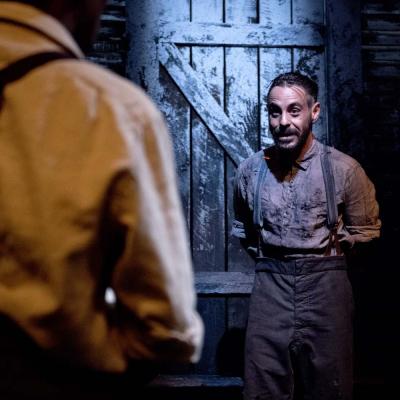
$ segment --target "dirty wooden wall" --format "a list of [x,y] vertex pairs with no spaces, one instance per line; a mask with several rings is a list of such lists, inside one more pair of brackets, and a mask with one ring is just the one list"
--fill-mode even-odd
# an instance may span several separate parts
[[[399,349],[399,332],[393,326],[394,320],[398,318],[400,303],[397,286],[400,277],[396,249],[400,236],[400,214],[398,210],[400,202],[400,170],[396,162],[400,156],[400,54],[400,0],[364,0],[361,16],[362,26],[363,73],[364,96],[363,101],[364,143],[362,154],[359,147],[350,150],[362,163],[376,186],[383,223],[383,236],[379,245],[369,257],[360,261],[366,268],[355,277],[356,298],[359,308],[356,326],[357,376],[361,384],[368,386],[375,383],[379,386],[393,377],[398,369],[394,355]],[[102,19],[100,35],[89,58],[125,76],[127,45],[125,35],[125,1],[110,0]],[[348,143],[343,143],[343,148],[348,148]]]
[[107,5],[101,19],[100,29],[96,41],[93,46],[92,52],[87,57],[92,61],[98,63],[106,67],[123,76],[126,76],[126,58],[127,52],[126,29],[126,23],[125,0],[108,0]]

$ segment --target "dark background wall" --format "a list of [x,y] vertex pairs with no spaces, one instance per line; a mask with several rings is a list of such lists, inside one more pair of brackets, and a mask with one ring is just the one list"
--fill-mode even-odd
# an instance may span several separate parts
[[[357,309],[356,320],[356,374],[359,385],[369,389],[374,386],[377,396],[383,388],[395,383],[400,369],[398,362],[400,331],[396,326],[399,318],[400,302],[399,288],[400,262],[397,256],[397,249],[400,245],[400,169],[398,165],[400,158],[400,0],[363,0],[360,18],[362,25],[362,52],[363,68],[361,72],[363,80],[362,117],[363,123],[363,145],[352,149],[347,143],[337,146],[349,152],[360,161],[375,184],[383,222],[382,239],[366,256],[357,259],[358,268],[353,277]],[[100,35],[89,58],[125,76],[127,47],[126,30],[125,1],[110,0],[102,19]]]
[[383,223],[381,240],[373,255],[365,260],[366,269],[358,279],[358,300],[360,304],[357,336],[358,352],[357,365],[359,374],[363,377],[385,381],[387,386],[391,383],[395,384],[400,369],[398,362],[400,331],[395,325],[400,309],[400,299],[398,286],[400,275],[398,254],[400,235],[400,169],[398,165],[400,155],[400,0],[364,0],[362,11],[362,40],[364,103],[363,115],[365,138],[365,150],[361,160],[369,175],[375,184]]

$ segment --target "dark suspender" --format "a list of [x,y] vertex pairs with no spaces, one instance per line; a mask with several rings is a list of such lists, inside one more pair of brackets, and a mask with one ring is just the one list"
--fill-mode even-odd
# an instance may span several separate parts
[[[326,256],[330,255],[333,243],[335,245],[336,255],[341,255],[342,253],[337,233],[338,221],[338,216],[336,203],[335,186],[334,176],[331,163],[330,155],[331,151],[329,147],[324,145],[323,149],[323,153],[321,157],[321,163],[327,199],[328,227],[330,231],[328,244],[324,255]],[[258,243],[257,248],[259,257],[261,254],[261,240],[262,242],[261,232],[263,225],[263,221],[261,209],[261,189],[264,182],[267,170],[267,164],[263,156],[262,159],[257,177],[253,203],[253,223],[257,231]]]
[[321,159],[321,163],[325,187],[327,199],[328,222],[328,226],[330,231],[328,245],[324,255],[330,255],[332,246],[333,243],[336,251],[336,255],[341,255],[342,253],[337,233],[338,223],[338,215],[336,201],[336,191],[335,186],[334,175],[332,170],[331,157],[330,158],[331,150],[329,147],[324,145],[323,152]]
[[67,48],[64,45],[40,30],[29,25],[6,18],[0,18],[0,23],[4,23],[16,26],[35,32],[35,33],[44,37],[60,46],[63,50],[56,52],[43,52],[31,55],[18,60],[10,64],[0,71],[0,107],[3,99],[3,93],[5,86],[20,79],[25,75],[34,69],[55,60],[64,59],[78,58]]
[[32,70],[41,66],[49,62],[61,59],[65,59],[74,58],[69,54],[58,52],[41,52],[43,53],[34,54],[18,60],[10,64],[0,71],[0,96],[2,96],[4,88],[6,85],[18,80],[28,73]]

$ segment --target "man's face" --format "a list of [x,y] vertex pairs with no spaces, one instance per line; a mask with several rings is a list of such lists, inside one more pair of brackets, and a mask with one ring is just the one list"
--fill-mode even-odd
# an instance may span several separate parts
[[75,39],[83,50],[87,51],[90,47],[95,38],[98,29],[100,16],[105,6],[106,0],[82,0],[76,3],[78,3],[76,11],[76,17],[75,26],[72,33]]
[[300,151],[311,131],[313,122],[316,121],[319,115],[320,107],[319,103],[314,101],[302,87],[294,85],[295,86],[277,86],[272,89],[269,95],[268,101],[269,127],[272,136],[277,147],[281,150],[292,152]]

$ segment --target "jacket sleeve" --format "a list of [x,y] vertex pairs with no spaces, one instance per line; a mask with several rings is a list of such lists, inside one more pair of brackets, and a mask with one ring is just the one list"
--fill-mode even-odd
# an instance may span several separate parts
[[345,199],[344,222],[346,228],[350,235],[346,240],[351,248],[357,243],[365,243],[380,237],[381,222],[379,218],[379,207],[376,199],[374,186],[361,167],[358,163],[351,171],[346,180],[345,187]]
[[196,310],[196,298],[194,288],[192,267],[185,224],[178,194],[172,150],[165,124],[158,112],[154,110],[142,130],[129,145],[133,167],[123,173],[116,179],[111,192],[111,214],[114,225],[120,233],[121,250],[111,273],[111,286],[116,295],[116,304],[113,318],[117,340],[129,359],[143,359],[161,362],[195,362],[199,360],[203,338],[203,324]]

